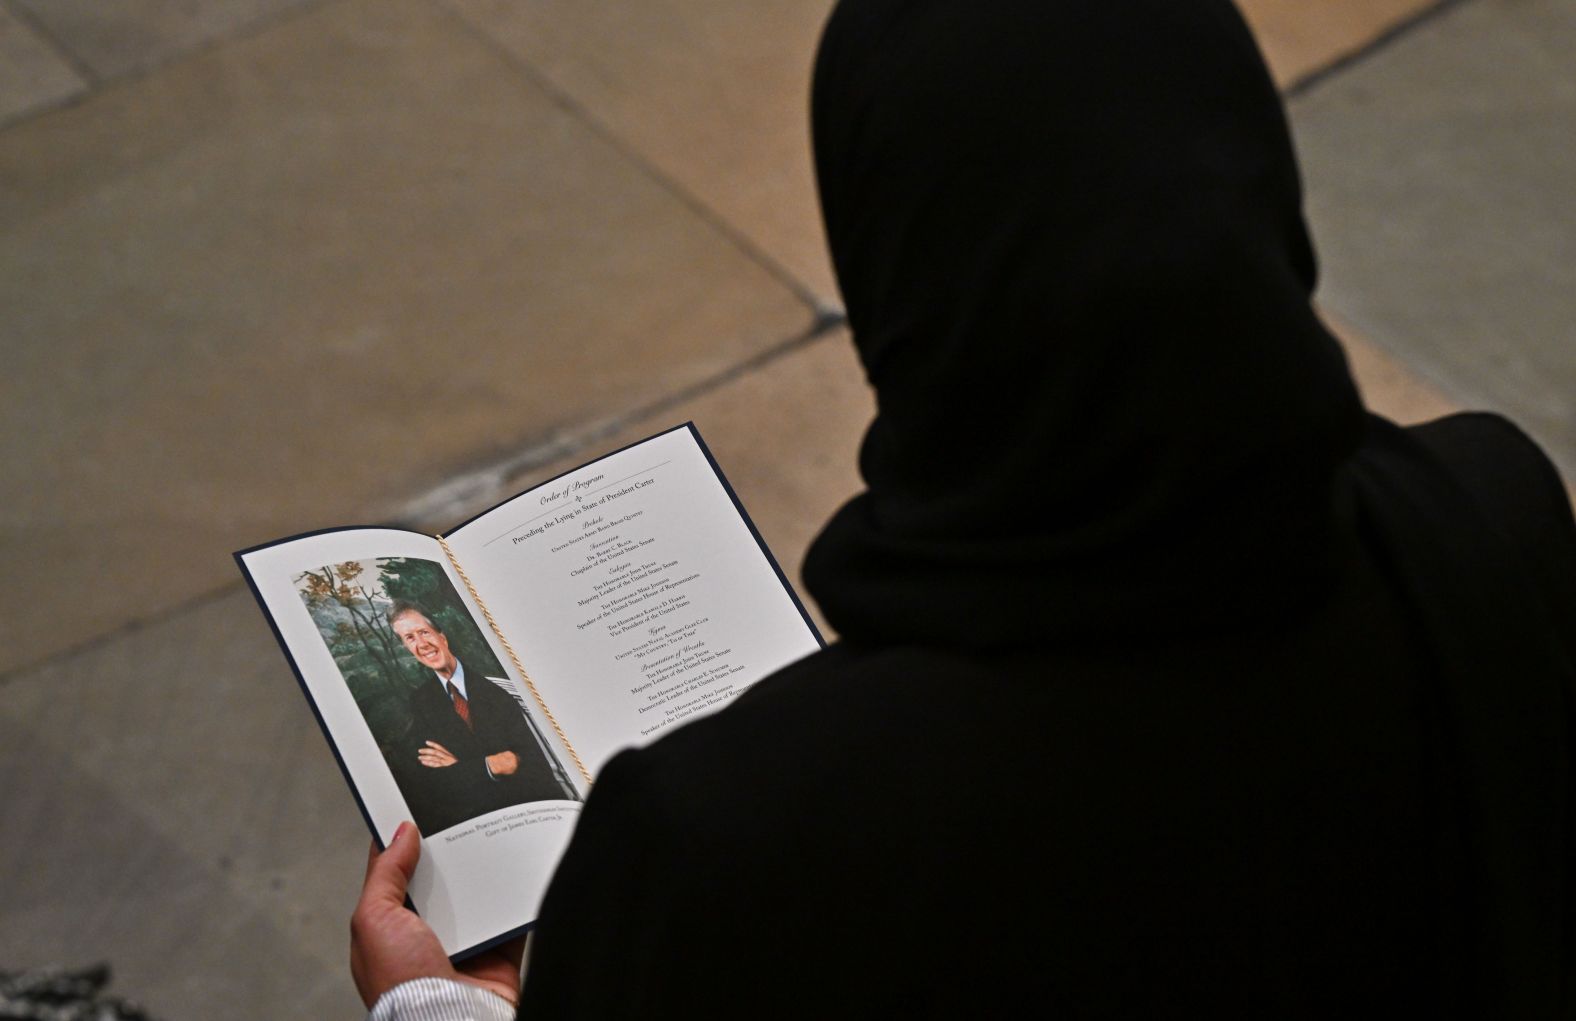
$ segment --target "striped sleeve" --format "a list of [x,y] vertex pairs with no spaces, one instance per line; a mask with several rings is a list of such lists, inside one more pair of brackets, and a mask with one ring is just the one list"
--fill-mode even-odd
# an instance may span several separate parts
[[506,1000],[495,994],[471,985],[440,978],[420,978],[403,983],[389,990],[378,999],[367,1021],[513,1021],[516,1011]]

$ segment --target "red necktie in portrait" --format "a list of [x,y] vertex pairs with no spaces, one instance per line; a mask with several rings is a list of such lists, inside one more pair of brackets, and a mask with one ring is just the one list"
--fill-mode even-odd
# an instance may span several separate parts
[[467,727],[473,729],[467,699],[451,681],[446,683],[453,702],[455,710]]

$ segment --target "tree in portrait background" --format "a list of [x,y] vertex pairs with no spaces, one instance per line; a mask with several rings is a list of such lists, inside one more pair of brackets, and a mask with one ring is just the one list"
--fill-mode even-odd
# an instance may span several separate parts
[[386,752],[400,743],[412,729],[409,695],[418,685],[431,682],[431,672],[414,660],[390,626],[385,615],[396,600],[414,603],[444,632],[455,655],[471,669],[490,677],[504,677],[503,667],[439,563],[419,558],[402,557],[337,563],[303,571],[294,582],[380,748]]

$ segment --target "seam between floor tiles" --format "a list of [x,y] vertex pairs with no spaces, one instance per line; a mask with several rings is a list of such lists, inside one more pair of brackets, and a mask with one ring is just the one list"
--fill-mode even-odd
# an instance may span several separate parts
[[0,673],[0,690],[14,680],[30,672],[44,668],[53,663],[80,655],[156,626],[170,619],[218,601],[243,586],[241,580],[237,580],[183,599],[169,607],[116,626],[107,631],[90,636],[39,659],[25,662]]
[[[568,431],[552,434],[545,440],[531,444],[525,451],[488,466],[459,473],[422,494],[397,504],[391,512],[381,516],[388,524],[414,526],[441,516],[452,507],[457,513],[482,498],[503,499],[528,472],[585,450],[595,442],[761,370],[780,359],[836,332],[845,322],[840,312],[820,311],[808,328],[720,371],[620,415],[613,416]],[[0,673],[0,689],[21,676],[112,643],[221,600],[244,587],[239,579],[181,600],[167,608],[91,636],[38,659],[25,662]]]
[[51,29],[29,9],[12,0],[0,0],[0,5],[14,18],[45,43],[81,79],[88,90],[95,88],[104,80],[84,61]]
[[[29,28],[41,34],[64,55],[69,55],[72,69],[87,76],[88,88],[66,97],[31,108],[10,119],[0,119],[0,133],[37,118],[84,101],[106,88],[140,80],[182,61],[193,58],[230,44],[255,37],[297,18],[346,0],[299,0],[287,7],[262,14],[220,35],[168,53],[149,64],[101,77],[61,44],[52,33],[30,16],[23,19]],[[11,0],[0,0],[14,13],[22,9]]]
[[1324,82],[1369,59],[1425,25],[1472,0],[1435,0],[1437,1],[1411,14],[1381,32],[1374,38],[1299,77],[1284,90],[1283,95],[1287,101],[1301,97]]
[[841,313],[821,311],[807,329],[719,371],[620,414],[557,432],[515,454],[454,475],[443,483],[397,505],[387,516],[394,524],[418,528],[425,523],[451,521],[482,503],[493,503],[514,493],[531,472],[591,447],[625,429],[660,416],[667,411],[721,389],[837,331],[846,321]]
[[428,0],[444,11],[469,34],[486,47],[557,105],[579,121],[597,137],[719,233],[752,262],[764,270],[810,308],[819,319],[842,314],[838,308],[819,297],[779,261],[695,194],[626,141],[587,107],[548,76],[446,0]]

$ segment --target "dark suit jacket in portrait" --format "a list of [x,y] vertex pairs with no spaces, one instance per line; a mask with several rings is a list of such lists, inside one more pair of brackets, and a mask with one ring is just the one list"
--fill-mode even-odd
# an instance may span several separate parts
[[[434,673],[409,696],[413,725],[405,741],[394,749],[394,773],[419,830],[426,836],[501,808],[534,801],[564,799],[571,796],[557,781],[518,702],[479,671],[463,666],[471,724],[468,728]],[[435,768],[420,765],[416,755],[428,740],[441,744],[459,760],[450,766]],[[515,774],[493,778],[488,774],[485,757],[503,751],[512,751],[520,761]]]

